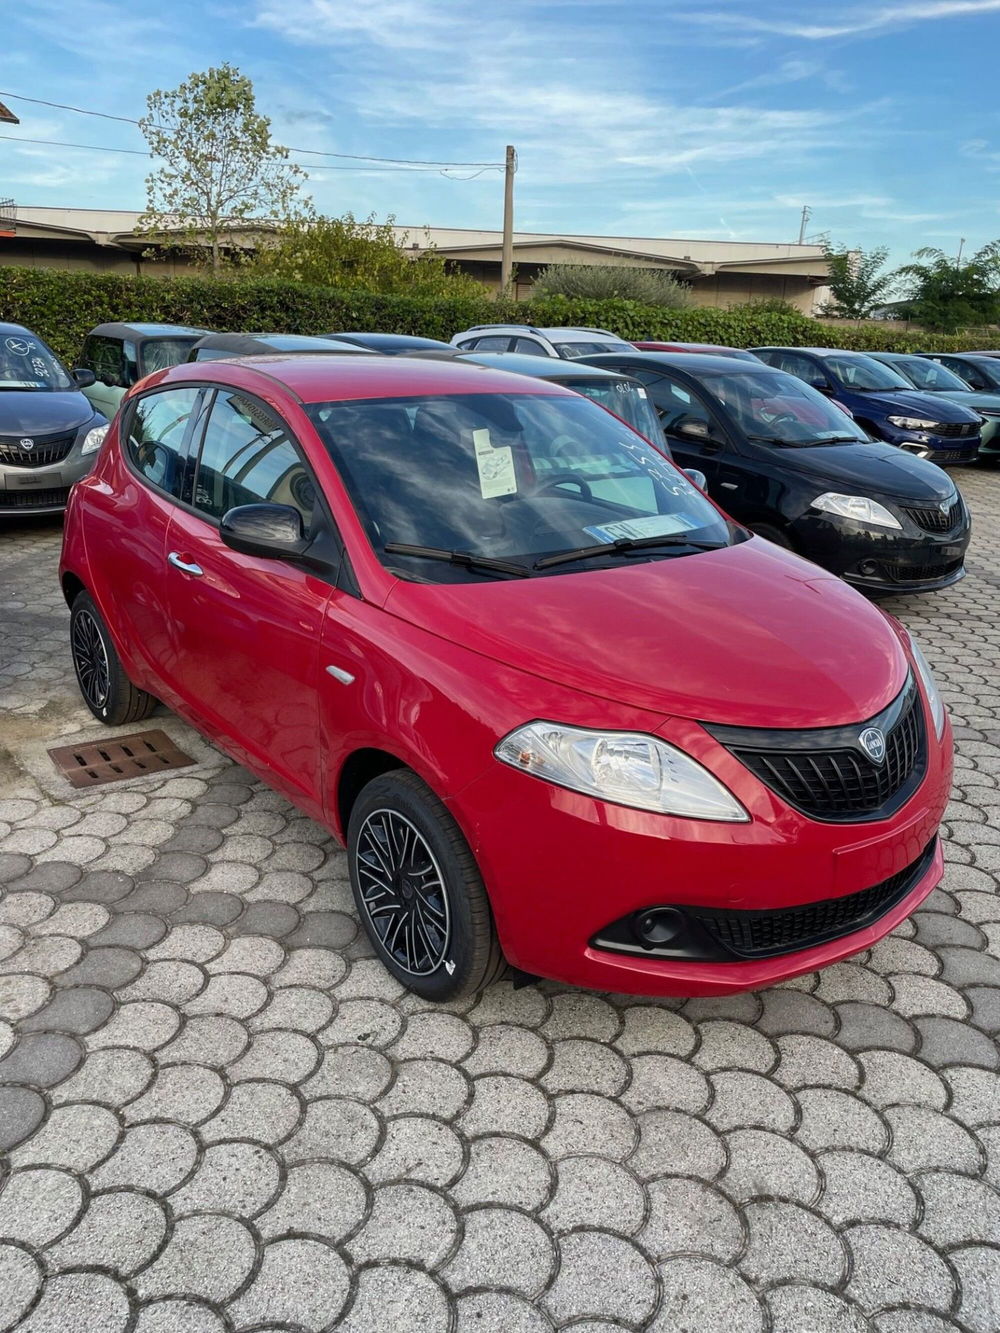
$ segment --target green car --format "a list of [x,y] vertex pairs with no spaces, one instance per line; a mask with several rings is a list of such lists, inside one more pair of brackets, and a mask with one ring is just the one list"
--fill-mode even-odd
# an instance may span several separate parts
[[191,348],[208,330],[165,324],[115,322],[97,326],[86,336],[78,367],[94,373],[95,383],[83,390],[93,407],[112,420],[126,392],[140,379],[152,373],[186,361]]
[[892,368],[923,393],[939,393],[947,399],[978,412],[984,418],[978,460],[982,465],[995,466],[1000,458],[1000,392],[973,388],[955,372],[927,355],[886,352],[874,352],[867,354]]

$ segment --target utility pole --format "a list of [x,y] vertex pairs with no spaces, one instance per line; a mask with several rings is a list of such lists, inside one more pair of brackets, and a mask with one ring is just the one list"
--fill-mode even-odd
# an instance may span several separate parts
[[956,260],[956,268],[960,268],[963,250],[966,242],[966,238],[960,238],[960,243],[958,253]]
[[504,208],[503,219],[502,260],[501,273],[501,295],[507,295],[512,282],[513,270],[513,208],[514,178],[517,168],[517,155],[514,147],[507,144],[505,160]]
[[811,209],[807,204],[802,209],[800,227],[798,239],[798,245],[804,244],[807,224],[811,216]]

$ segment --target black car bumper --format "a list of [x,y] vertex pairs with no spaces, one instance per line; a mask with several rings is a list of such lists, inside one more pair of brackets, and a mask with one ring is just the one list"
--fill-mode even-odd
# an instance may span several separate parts
[[906,517],[900,517],[901,529],[894,529],[864,525],[852,520],[807,513],[792,526],[792,537],[798,551],[859,589],[880,594],[899,594],[935,591],[950,586],[964,577],[964,560],[971,533],[970,519],[963,506],[963,517],[951,530],[941,534],[922,531]]

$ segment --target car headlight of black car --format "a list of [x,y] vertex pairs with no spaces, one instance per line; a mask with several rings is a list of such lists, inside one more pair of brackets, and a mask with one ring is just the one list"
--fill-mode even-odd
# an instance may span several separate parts
[[833,515],[872,525],[901,530],[903,524],[883,505],[867,497],[830,492],[825,492],[812,501],[813,508]]

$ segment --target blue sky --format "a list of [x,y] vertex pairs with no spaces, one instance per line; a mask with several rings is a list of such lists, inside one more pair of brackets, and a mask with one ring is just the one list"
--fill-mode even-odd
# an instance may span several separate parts
[[[899,263],[920,245],[973,249],[1000,234],[1000,110],[997,105],[1000,0],[797,0],[645,0],[507,0],[499,6],[468,0],[184,0],[140,6],[106,0],[32,0],[32,5],[5,6],[0,95],[7,91],[136,118],[150,89],[175,87],[190,71],[228,60],[252,77],[277,139],[296,148],[393,157],[497,162],[509,141],[519,148],[516,224],[522,230],[783,241],[796,239],[802,204],[814,210],[808,230],[851,245],[888,245]],[[503,185],[500,173],[378,171],[314,170],[308,188],[322,212],[388,215],[412,226],[498,227]],[[22,144],[0,137],[0,192],[25,205],[142,208],[144,158]],[[133,126],[9,100],[23,124],[0,127],[0,134],[132,148],[144,146]]]

